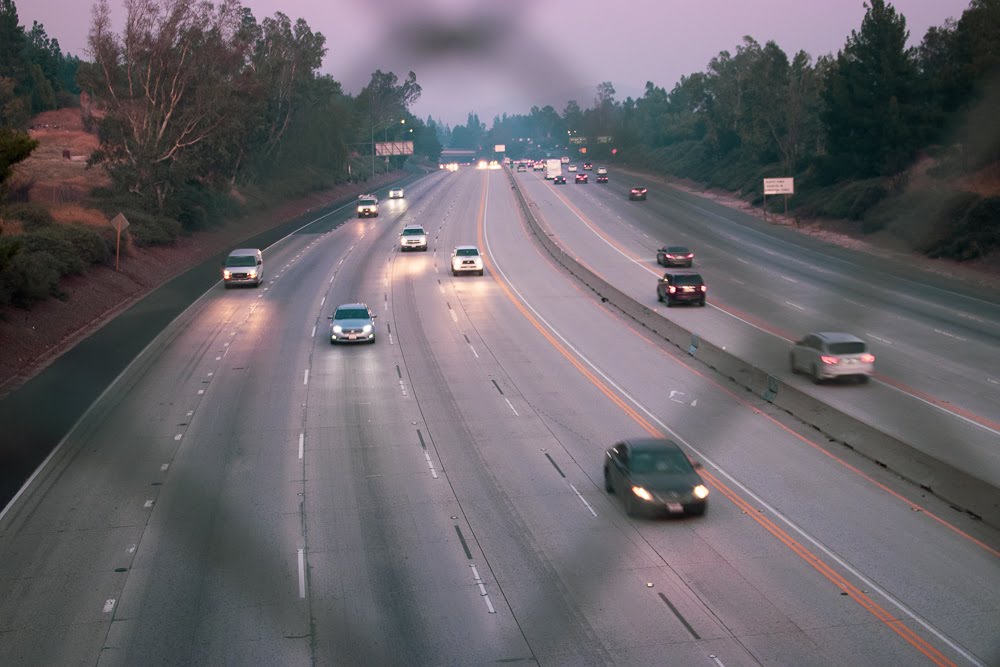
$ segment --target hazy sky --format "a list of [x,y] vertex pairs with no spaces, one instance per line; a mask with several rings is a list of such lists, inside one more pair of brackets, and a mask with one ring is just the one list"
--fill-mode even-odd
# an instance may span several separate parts
[[[641,95],[648,80],[669,90],[682,75],[704,70],[709,60],[724,48],[733,51],[745,34],[763,43],[773,39],[790,56],[801,48],[814,56],[839,51],[851,30],[859,28],[865,9],[861,0],[494,0],[243,0],[259,20],[280,10],[294,20],[300,17],[326,37],[328,50],[322,70],[343,83],[347,91],[358,92],[375,69],[392,70],[402,79],[411,68],[424,90],[421,99],[410,109],[421,118],[430,114],[452,125],[464,123],[469,111],[475,111],[489,127],[495,114],[527,112],[531,106],[551,104],[561,112],[567,99],[576,98],[584,108],[592,104],[597,83],[611,80],[620,100]],[[92,2],[85,0],[16,0],[20,21],[27,27],[36,19],[65,51],[85,57]],[[969,0],[898,0],[892,3],[906,18],[913,45],[920,42],[927,28],[960,16]],[[122,25],[124,0],[110,0],[116,25]]]

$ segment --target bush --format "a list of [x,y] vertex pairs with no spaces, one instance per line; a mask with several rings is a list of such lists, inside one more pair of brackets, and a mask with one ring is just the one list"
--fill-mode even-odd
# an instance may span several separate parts
[[49,296],[59,294],[58,285],[60,276],[57,260],[47,252],[27,252],[22,250],[16,254],[0,273],[0,303],[11,303],[25,308],[35,301],[43,300]]
[[965,205],[951,209],[940,238],[928,242],[925,249],[928,256],[933,258],[946,257],[963,261],[985,256],[1000,246],[1000,197],[993,196],[964,202]]
[[53,224],[54,220],[49,210],[43,206],[36,204],[22,203],[7,207],[4,211],[4,217],[21,221],[26,232],[42,228]]
[[181,224],[175,220],[161,216],[154,215],[140,211],[133,211],[123,212],[130,224],[127,232],[137,246],[143,247],[172,244],[180,234],[182,230]]
[[73,244],[58,233],[52,233],[54,227],[22,235],[23,252],[30,254],[46,254],[54,260],[59,277],[65,275],[78,274],[83,272],[87,265],[81,258]]

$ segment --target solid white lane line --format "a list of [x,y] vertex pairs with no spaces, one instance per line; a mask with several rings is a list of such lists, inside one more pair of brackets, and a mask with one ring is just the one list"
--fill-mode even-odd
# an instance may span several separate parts
[[298,446],[298,457],[300,460],[303,459],[304,449],[304,433],[300,433],[299,437]]
[[515,415],[515,416],[519,416],[519,414],[514,407],[509,399],[505,397],[505,399],[504,399],[512,411]]
[[[976,657],[899,599],[877,584],[785,515],[727,472],[662,421],[585,356],[553,326],[539,312],[516,287],[500,266],[490,247],[489,238],[486,228],[486,214],[484,210],[484,233],[487,250],[493,259],[495,269],[521,301],[541,323],[584,363],[621,396],[643,413],[664,432],[669,434],[726,479],[729,483],[738,488],[748,497],[827,557],[849,573],[911,620],[971,663],[985,667]],[[489,200],[489,186],[487,181],[486,206]],[[980,425],[972,420],[965,419],[970,423]],[[930,406],[935,404],[926,401]]]
[[569,485],[578,497],[592,514],[595,518],[598,516],[596,512],[591,505],[582,495],[571,482]]
[[309,369],[305,369],[304,374],[304,379],[303,384],[306,385],[308,384],[309,373]]
[[298,568],[299,590],[299,598],[305,598],[306,591],[305,586],[305,572],[304,549],[300,548],[298,550]]

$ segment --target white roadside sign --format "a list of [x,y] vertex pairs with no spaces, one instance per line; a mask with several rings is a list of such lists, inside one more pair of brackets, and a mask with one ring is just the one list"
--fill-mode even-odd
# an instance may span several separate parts
[[783,194],[794,194],[794,178],[765,178],[763,181],[764,196]]

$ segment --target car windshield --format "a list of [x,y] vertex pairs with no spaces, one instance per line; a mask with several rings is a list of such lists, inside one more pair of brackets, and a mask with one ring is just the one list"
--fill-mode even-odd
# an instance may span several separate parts
[[689,461],[681,450],[657,450],[655,451],[641,451],[633,452],[630,461],[629,468],[632,472],[641,474],[656,473],[674,474],[690,472],[692,469]]
[[341,308],[336,311],[334,318],[336,320],[343,320],[366,319],[370,318],[368,311],[362,308]]
[[231,267],[248,267],[257,265],[255,256],[249,255],[240,255],[238,256],[231,256],[227,258],[226,266]]
[[699,274],[681,274],[674,276],[673,283],[676,285],[695,286],[700,285],[704,282]]
[[424,235],[425,233],[422,228],[405,228],[402,233],[404,236],[409,235]]
[[377,200],[373,199],[363,199],[361,200],[360,201],[360,205],[375,205],[377,204]]
[[828,350],[833,354],[840,355],[861,354],[866,352],[866,344],[862,341],[848,341],[844,342],[830,343],[828,346]]
[[671,246],[666,249],[668,253],[679,254],[685,254],[689,253],[688,248],[684,247],[675,246]]
[[457,256],[478,256],[479,254],[478,249],[472,248],[463,248],[456,251]]

